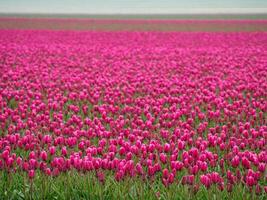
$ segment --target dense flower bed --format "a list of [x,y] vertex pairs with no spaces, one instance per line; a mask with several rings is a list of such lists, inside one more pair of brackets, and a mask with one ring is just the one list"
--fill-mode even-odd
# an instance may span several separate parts
[[215,188],[231,192],[235,185],[241,185],[249,191],[261,195],[267,192],[266,175],[267,153],[266,149],[267,127],[267,33],[184,33],[130,32],[22,31],[0,31],[0,171],[8,173],[23,173],[33,180],[41,174],[54,177],[72,170],[82,173],[93,172],[104,185],[107,175],[120,182],[127,178],[137,178],[150,181],[160,180],[166,186],[183,184],[190,186],[195,193],[200,187]]

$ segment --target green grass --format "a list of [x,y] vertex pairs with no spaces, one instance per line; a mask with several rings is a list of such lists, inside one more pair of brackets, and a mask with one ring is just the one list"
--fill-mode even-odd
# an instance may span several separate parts
[[200,187],[198,192],[194,194],[192,186],[185,186],[180,183],[180,180],[176,180],[176,182],[168,187],[165,187],[161,182],[160,177],[155,177],[155,181],[143,180],[139,177],[132,178],[127,177],[122,181],[118,182],[114,179],[112,174],[106,174],[105,183],[100,183],[96,177],[95,172],[82,173],[73,170],[66,173],[62,173],[57,177],[49,177],[37,171],[35,178],[31,181],[27,178],[27,174],[21,171],[14,173],[8,173],[5,171],[1,171],[0,176],[0,199],[12,199],[16,200],[23,199],[92,199],[96,200],[125,199],[144,199],[148,200],[159,199],[165,200],[170,199],[208,199],[206,200],[229,199],[244,200],[257,199],[262,200],[265,198],[264,193],[260,196],[250,193],[247,188],[241,185],[235,186],[232,192],[228,193],[226,190],[220,191],[214,186],[208,190],[202,186]]

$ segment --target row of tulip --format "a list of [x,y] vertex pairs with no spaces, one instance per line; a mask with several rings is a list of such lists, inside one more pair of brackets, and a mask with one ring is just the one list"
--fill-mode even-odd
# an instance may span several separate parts
[[80,173],[95,173],[99,181],[105,184],[107,174],[119,182],[129,178],[152,181],[159,179],[166,188],[179,183],[193,188],[196,193],[201,185],[208,190],[212,187],[231,193],[233,187],[240,185],[253,193],[263,196],[267,193],[266,176],[267,154],[266,148],[267,130],[267,67],[266,33],[172,33],[150,32],[104,32],[0,31],[0,136],[0,170],[8,174],[19,173],[26,173],[31,182],[41,173],[49,177],[57,177],[70,171],[76,171]]

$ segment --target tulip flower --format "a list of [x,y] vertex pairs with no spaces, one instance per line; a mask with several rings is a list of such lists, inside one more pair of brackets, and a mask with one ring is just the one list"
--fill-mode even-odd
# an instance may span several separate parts
[[[267,137],[266,114],[267,110],[266,91],[267,85],[266,56],[267,52],[266,43],[267,34],[262,31],[230,33],[185,32],[170,31],[163,34],[157,31],[119,31],[115,32],[88,31],[14,30],[0,30],[0,173],[6,176],[0,183],[11,188],[0,188],[0,197],[2,191],[17,190],[15,182],[17,176],[26,174],[38,191],[41,182],[49,180],[53,186],[65,177],[71,179],[74,175],[82,179],[94,175],[102,184],[111,183],[113,179],[120,182],[119,185],[128,184],[134,181],[151,184],[156,191],[167,198],[169,190],[186,190],[197,195],[201,184],[204,190],[211,189],[219,200],[223,192],[223,198],[235,198],[238,193],[250,192],[245,197],[264,199],[266,193]],[[221,22],[229,25],[257,23],[263,31],[266,21],[225,22]],[[133,27],[139,27],[141,20],[118,22],[122,24],[128,23]],[[168,22],[170,30],[182,23],[174,20]],[[0,19],[0,28],[11,22],[15,19],[6,19],[8,23],[2,23],[4,19]],[[150,28],[154,29],[159,22],[165,24],[154,19]],[[168,187],[165,192],[158,191],[162,185]],[[88,22],[81,20],[74,23],[78,26]],[[65,20],[52,19],[60,25]],[[66,189],[74,181],[66,181]],[[129,194],[135,193],[135,184]],[[94,27],[98,27],[99,23],[94,21]],[[210,24],[210,22],[197,22],[201,24]],[[181,188],[175,186],[181,182]]]

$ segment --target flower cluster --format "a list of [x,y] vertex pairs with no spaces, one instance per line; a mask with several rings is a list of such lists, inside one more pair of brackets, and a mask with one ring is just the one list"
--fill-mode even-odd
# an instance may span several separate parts
[[120,181],[128,177],[139,177],[146,180],[160,179],[167,188],[171,184],[182,184],[191,186],[197,189],[201,185],[207,188],[213,187],[230,192],[236,184],[241,184],[258,193],[267,192],[266,177],[267,153],[266,149],[267,133],[267,55],[267,33],[188,33],[134,32],[17,31],[0,31],[0,170],[14,173],[25,172],[30,179],[34,179],[38,171],[52,177],[73,170],[83,173],[94,171],[100,182],[104,183],[107,175],[113,174],[115,180]]

